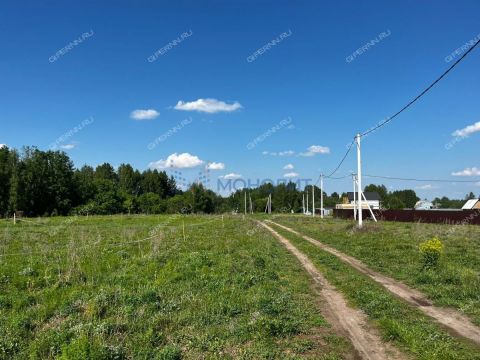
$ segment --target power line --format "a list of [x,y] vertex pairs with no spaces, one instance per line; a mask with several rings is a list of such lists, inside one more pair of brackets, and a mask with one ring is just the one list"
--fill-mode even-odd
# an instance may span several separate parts
[[[355,141],[353,139],[352,141],[349,145],[346,152],[341,160],[337,166],[329,175],[323,177],[326,178],[332,178],[332,176],[336,173],[343,163],[347,157],[352,148],[353,145]],[[318,183],[318,180],[317,181]]]
[[480,181],[480,179],[474,180],[458,180],[436,179],[427,179],[407,178],[395,177],[376,175],[369,175],[365,174],[362,176],[366,177],[375,178],[379,178],[391,180],[415,181],[420,182],[434,182],[455,183],[476,183]]
[[390,117],[381,122],[374,127],[363,133],[361,133],[361,136],[364,136],[370,133],[375,131],[381,127],[385,125],[391,121],[412,105],[424,95],[432,88],[450,72],[456,66],[480,43],[480,39],[467,51],[454,63],[439,77],[424,90],[406,105],[396,113]]

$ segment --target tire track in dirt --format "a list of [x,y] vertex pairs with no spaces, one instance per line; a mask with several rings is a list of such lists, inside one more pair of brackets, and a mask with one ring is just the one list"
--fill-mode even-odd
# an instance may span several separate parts
[[300,262],[305,269],[311,276],[318,287],[319,294],[323,297],[326,302],[326,308],[322,310],[322,314],[326,319],[336,330],[346,334],[357,352],[359,357],[363,359],[379,360],[392,359],[408,359],[400,351],[391,345],[382,341],[378,331],[368,324],[367,317],[364,313],[356,309],[349,308],[344,298],[324,277],[317,269],[307,256],[302,253],[285,238],[265,223],[259,221],[258,223],[265,228],[277,238]]
[[396,296],[419,309],[442,325],[453,334],[470,340],[480,346],[480,328],[474,325],[469,318],[456,310],[435,306],[432,303],[422,292],[411,288],[404,284],[398,281],[374,271],[360,261],[335,249],[297,231],[281,224],[268,220],[266,221],[303,238],[314,245],[331,254],[334,255],[344,262],[383,286],[389,291]]

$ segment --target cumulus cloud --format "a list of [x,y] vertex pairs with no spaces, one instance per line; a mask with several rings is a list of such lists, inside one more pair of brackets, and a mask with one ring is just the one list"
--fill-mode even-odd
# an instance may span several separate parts
[[216,99],[210,98],[208,99],[200,99],[190,102],[178,101],[174,108],[177,110],[190,111],[195,111],[208,113],[229,112],[233,112],[243,107],[240,103],[236,102],[229,104],[225,102]]
[[318,145],[313,145],[309,147],[306,152],[300,153],[300,156],[304,156],[308,157],[313,156],[317,154],[328,154],[331,152],[330,151],[329,147],[326,147]]
[[283,169],[286,170],[293,170],[294,168],[293,164],[288,164],[284,166]]
[[238,179],[242,177],[242,175],[234,173],[229,173],[229,174],[222,176],[219,177],[222,178],[226,180],[231,180]]
[[225,164],[220,162],[211,162],[207,164],[207,169],[212,170],[223,170],[225,168]]
[[295,151],[289,150],[286,151],[274,152],[267,151],[263,151],[262,153],[263,155],[278,156],[293,156],[295,153]]
[[284,174],[284,177],[287,178],[294,178],[299,176],[299,174],[295,172],[291,172]]
[[182,153],[180,154],[174,153],[169,155],[166,160],[161,159],[155,162],[149,163],[149,168],[154,169],[158,169],[158,170],[162,169],[171,168],[191,168],[196,167],[203,164],[205,162],[196,156],[189,153]]
[[467,168],[461,171],[457,172],[452,172],[451,175],[456,176],[480,176],[480,169],[475,167],[471,167],[473,168]]
[[130,117],[135,120],[150,120],[154,119],[160,115],[161,114],[157,111],[153,109],[138,109],[131,112]]
[[472,134],[480,131],[480,121],[461,129],[459,129],[453,132],[452,135],[452,136],[459,137],[467,137]]
[[8,146],[5,144],[0,144],[0,149],[6,147]]
[[60,148],[66,150],[70,150],[75,148],[76,146],[76,144],[70,143],[72,144],[68,144],[60,145]]

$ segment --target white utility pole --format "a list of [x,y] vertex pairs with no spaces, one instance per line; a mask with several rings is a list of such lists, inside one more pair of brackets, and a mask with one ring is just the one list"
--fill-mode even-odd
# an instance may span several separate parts
[[308,214],[309,210],[308,206],[309,206],[308,190],[305,192],[307,192],[306,201],[306,214]]
[[312,185],[312,209],[313,209],[312,213],[312,217],[316,216],[315,215],[315,188],[314,190],[315,186],[316,185]]
[[251,194],[249,194],[249,200],[250,214],[253,214],[253,206],[251,198]]
[[362,210],[362,179],[361,158],[361,138],[360,134],[356,134],[357,152],[357,183],[358,189],[357,187],[358,193],[358,226],[360,229],[363,225]]
[[244,213],[246,216],[247,212],[247,194],[245,190],[244,197]]
[[306,195],[302,194],[302,211],[304,215],[305,213],[305,196]]
[[354,174],[352,174],[353,186],[353,194],[354,200],[353,204],[354,204],[353,208],[354,212],[354,219],[356,222],[357,218],[357,212],[356,195],[357,188],[356,183],[356,175]]
[[321,174],[320,188],[321,192],[321,206],[320,204],[321,208],[321,217],[323,220],[324,216],[323,199],[323,174]]

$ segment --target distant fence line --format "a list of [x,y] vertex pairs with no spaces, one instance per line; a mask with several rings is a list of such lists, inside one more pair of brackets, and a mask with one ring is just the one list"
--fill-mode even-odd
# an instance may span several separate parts
[[[480,210],[417,210],[410,209],[406,210],[373,210],[376,218],[380,220],[404,222],[442,223],[456,225],[480,225]],[[354,214],[352,209],[333,209],[333,216],[337,218],[348,219],[353,219]],[[364,219],[372,218],[369,211],[364,209],[362,212]]]

